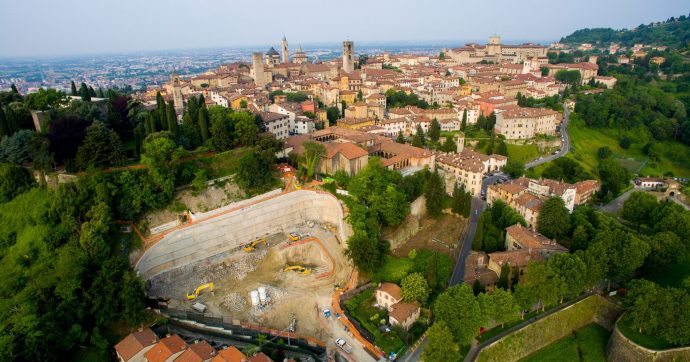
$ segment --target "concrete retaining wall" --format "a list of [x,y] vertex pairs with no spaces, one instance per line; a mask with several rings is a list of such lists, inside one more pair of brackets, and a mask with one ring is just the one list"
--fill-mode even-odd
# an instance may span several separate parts
[[630,340],[622,334],[616,325],[607,345],[607,358],[609,361],[632,362],[653,362],[690,361],[690,347],[684,347],[657,351],[643,347]]
[[214,255],[235,249],[257,238],[283,231],[289,232],[295,225],[311,220],[331,223],[339,229],[336,235],[343,244],[351,233],[351,229],[344,219],[343,209],[339,201],[331,194],[305,190],[301,190],[284,194],[213,218],[170,233],[144,253],[135,266],[136,270],[145,280],[163,272],[194,262],[202,260]]

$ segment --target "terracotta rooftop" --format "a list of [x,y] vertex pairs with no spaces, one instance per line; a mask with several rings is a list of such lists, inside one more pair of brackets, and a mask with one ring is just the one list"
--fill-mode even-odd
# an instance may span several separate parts
[[386,293],[396,300],[401,300],[402,296],[401,289],[397,284],[384,282],[380,286],[376,288],[377,291],[381,291]]
[[145,357],[148,362],[164,362],[173,355],[183,350],[187,347],[186,343],[177,335],[173,335],[162,339],[155,346],[145,353]]
[[201,341],[193,344],[184,352],[177,358],[176,357],[175,362],[202,362],[211,359],[216,353],[215,349],[205,341]]
[[413,303],[399,302],[392,305],[391,310],[388,315],[393,318],[400,323],[404,322],[407,319],[417,311],[420,307],[419,303],[415,302]]
[[260,353],[256,354],[248,359],[249,362],[272,362],[274,361],[262,352],[258,352]]
[[537,232],[527,228],[519,224],[515,224],[506,228],[506,237],[511,236],[516,241],[525,249],[537,250],[542,249],[568,250],[554,241]]
[[548,116],[560,116],[560,113],[549,109],[538,108],[524,107],[517,108],[506,110],[501,113],[504,118],[530,118]]
[[231,346],[226,349],[219,350],[216,355],[212,360],[212,362],[243,362],[247,361],[247,358],[240,350],[233,346]]
[[516,250],[489,253],[490,260],[502,266],[506,263],[511,266],[524,267],[531,261],[536,261],[543,260],[542,254],[535,250],[531,250],[524,249],[520,250]]
[[345,142],[341,143],[331,143],[326,145],[326,158],[331,159],[338,153],[342,154],[346,159],[352,160],[361,157],[367,156],[368,152],[360,147],[350,142]]
[[159,342],[159,340],[155,333],[150,328],[146,328],[130,334],[117,344],[115,346],[115,350],[125,361],[129,360],[146,347],[153,345]]

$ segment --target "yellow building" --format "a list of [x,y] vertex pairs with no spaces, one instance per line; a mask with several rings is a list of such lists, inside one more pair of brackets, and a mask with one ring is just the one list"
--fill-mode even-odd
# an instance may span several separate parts
[[374,120],[367,118],[353,118],[347,117],[337,120],[337,126],[348,129],[359,129],[368,126],[374,126]]
[[241,108],[242,101],[243,101],[247,102],[248,100],[247,96],[243,95],[234,95],[234,96],[230,98],[230,106],[231,108],[236,110]]
[[341,91],[339,95],[340,101],[345,101],[346,105],[350,105],[354,103],[355,103],[357,94],[357,92],[351,91]]

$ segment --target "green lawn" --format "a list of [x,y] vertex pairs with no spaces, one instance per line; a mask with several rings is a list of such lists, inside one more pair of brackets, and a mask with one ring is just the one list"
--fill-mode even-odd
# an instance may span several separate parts
[[383,281],[395,283],[399,283],[410,271],[415,263],[408,258],[401,258],[389,255],[386,255],[384,263],[374,274],[372,278],[377,281]]
[[675,346],[660,338],[642,333],[640,333],[631,326],[629,321],[625,318],[622,318],[618,323],[618,327],[621,332],[628,338],[638,344],[644,347],[652,349],[659,350],[675,347]]
[[590,362],[606,361],[605,348],[609,338],[610,332],[604,328],[593,323],[577,330],[571,335],[555,342],[522,359],[523,362],[534,362],[549,361],[568,362],[570,361],[577,362],[581,361]]
[[513,144],[507,144],[508,152],[508,157],[511,159],[515,159],[520,161],[526,163],[535,159],[540,156],[539,148],[534,144],[519,145]]
[[387,311],[372,307],[375,302],[374,287],[363,291],[345,303],[346,307],[350,314],[360,322],[364,328],[374,336],[375,344],[383,349],[387,354],[391,352],[398,352],[405,346],[402,341],[394,332],[384,333],[379,331],[377,327],[380,319],[388,320]]

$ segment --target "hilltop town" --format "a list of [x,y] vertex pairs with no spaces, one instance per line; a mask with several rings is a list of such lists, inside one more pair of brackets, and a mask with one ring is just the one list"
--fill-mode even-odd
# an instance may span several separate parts
[[337,57],[320,57],[283,37],[279,44],[221,63],[204,57],[203,64],[187,61],[183,75],[157,57],[142,89],[62,79],[57,88],[38,88],[24,79],[0,94],[0,269],[4,272],[0,354],[3,360],[233,361],[399,361],[690,360],[690,138],[690,56],[688,40],[664,42],[657,34],[684,34],[690,20],[683,16],[629,30],[584,29],[551,44],[505,44],[498,35],[489,36],[485,44],[470,43],[428,52],[358,51],[356,40],[343,40]]

